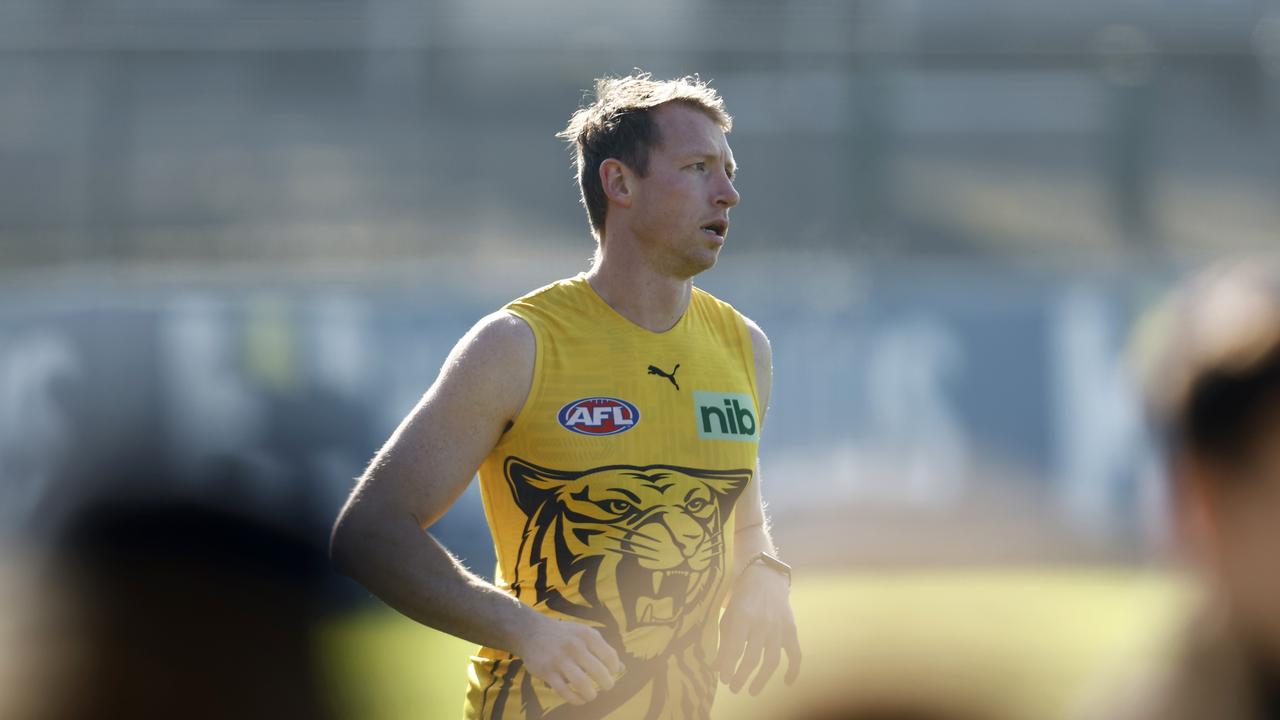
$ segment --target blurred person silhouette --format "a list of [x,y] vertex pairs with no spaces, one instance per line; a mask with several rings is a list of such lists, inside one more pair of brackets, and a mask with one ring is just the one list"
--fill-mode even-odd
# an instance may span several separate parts
[[1280,267],[1274,257],[1232,261],[1212,267],[1179,289],[1154,317],[1143,369],[1149,408],[1166,452],[1176,538],[1204,594],[1165,667],[1151,669],[1146,679],[1116,699],[1100,716],[1136,720],[1257,720],[1280,717]]
[[313,634],[325,564],[322,551],[269,523],[213,503],[155,494],[157,488],[176,487],[161,477],[149,477],[147,493],[116,491],[88,501],[68,514],[53,537],[43,587],[52,589],[51,603],[62,608],[57,641],[70,644],[72,662],[63,664],[50,686],[25,689],[37,697],[35,717],[52,719],[267,718],[325,718],[331,716],[319,682]]

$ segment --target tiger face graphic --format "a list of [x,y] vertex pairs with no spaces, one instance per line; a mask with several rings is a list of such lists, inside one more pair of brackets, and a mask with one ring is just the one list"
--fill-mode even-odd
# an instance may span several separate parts
[[683,645],[680,641],[700,629],[709,617],[725,572],[723,529],[737,499],[753,475],[750,469],[708,470],[666,465],[610,465],[582,471],[554,470],[509,456],[503,468],[516,502],[527,518],[512,586],[520,598],[596,627],[625,656],[648,661]]

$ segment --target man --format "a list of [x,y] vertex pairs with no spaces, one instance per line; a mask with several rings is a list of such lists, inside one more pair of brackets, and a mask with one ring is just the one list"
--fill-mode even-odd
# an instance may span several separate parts
[[[398,610],[424,624],[483,645],[470,664],[467,718],[707,718],[719,676],[736,693],[751,679],[750,692],[758,693],[787,654],[789,683],[799,671],[800,652],[788,595],[791,571],[776,558],[763,513],[756,449],[771,386],[771,350],[763,331],[727,304],[694,287],[691,278],[715,264],[739,196],[733,185],[735,163],[725,136],[732,122],[716,92],[694,77],[660,82],[644,74],[597,81],[595,102],[577,111],[562,134],[575,149],[581,195],[598,248],[590,271],[534,291],[480,321],[453,349],[438,378],[370,464],[335,524],[331,551],[336,564]],[[476,469],[499,562],[493,585],[465,570],[426,530],[460,496]]]
[[1150,402],[1167,446],[1178,537],[1203,587],[1204,601],[1182,638],[1169,666],[1126,702],[1104,714],[1113,717],[1171,720],[1257,720],[1280,717],[1280,521],[1280,268],[1265,261],[1227,264],[1208,271],[1176,296],[1153,327],[1163,327],[1164,345],[1148,368]]

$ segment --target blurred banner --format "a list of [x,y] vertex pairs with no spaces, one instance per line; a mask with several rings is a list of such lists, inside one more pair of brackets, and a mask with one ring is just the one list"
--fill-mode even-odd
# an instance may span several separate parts
[[[762,450],[766,494],[783,544],[801,562],[974,561],[1133,558],[1156,538],[1160,486],[1125,359],[1137,317],[1159,278],[1075,276],[948,265],[830,262],[792,256],[765,263],[727,258],[702,283],[768,328],[775,350],[775,390]],[[574,272],[570,260],[509,269],[481,284],[474,281],[501,265],[438,266],[357,282],[200,278],[173,284],[82,282],[52,292],[45,286],[8,290],[0,314],[0,467],[4,523],[14,530],[39,509],[57,516],[110,483],[160,476],[182,478],[191,485],[179,490],[287,522],[321,543],[353,480],[430,383],[451,346],[476,319],[546,279]],[[487,573],[493,558],[477,493],[472,491],[435,529],[445,543]]]

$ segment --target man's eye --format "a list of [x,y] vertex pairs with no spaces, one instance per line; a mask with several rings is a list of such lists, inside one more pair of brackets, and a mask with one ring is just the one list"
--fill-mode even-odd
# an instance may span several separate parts
[[697,162],[689,166],[701,172],[706,170],[706,162]]
[[633,509],[633,505],[625,500],[616,499],[604,500],[599,504],[603,509],[612,514],[621,515],[628,513]]

